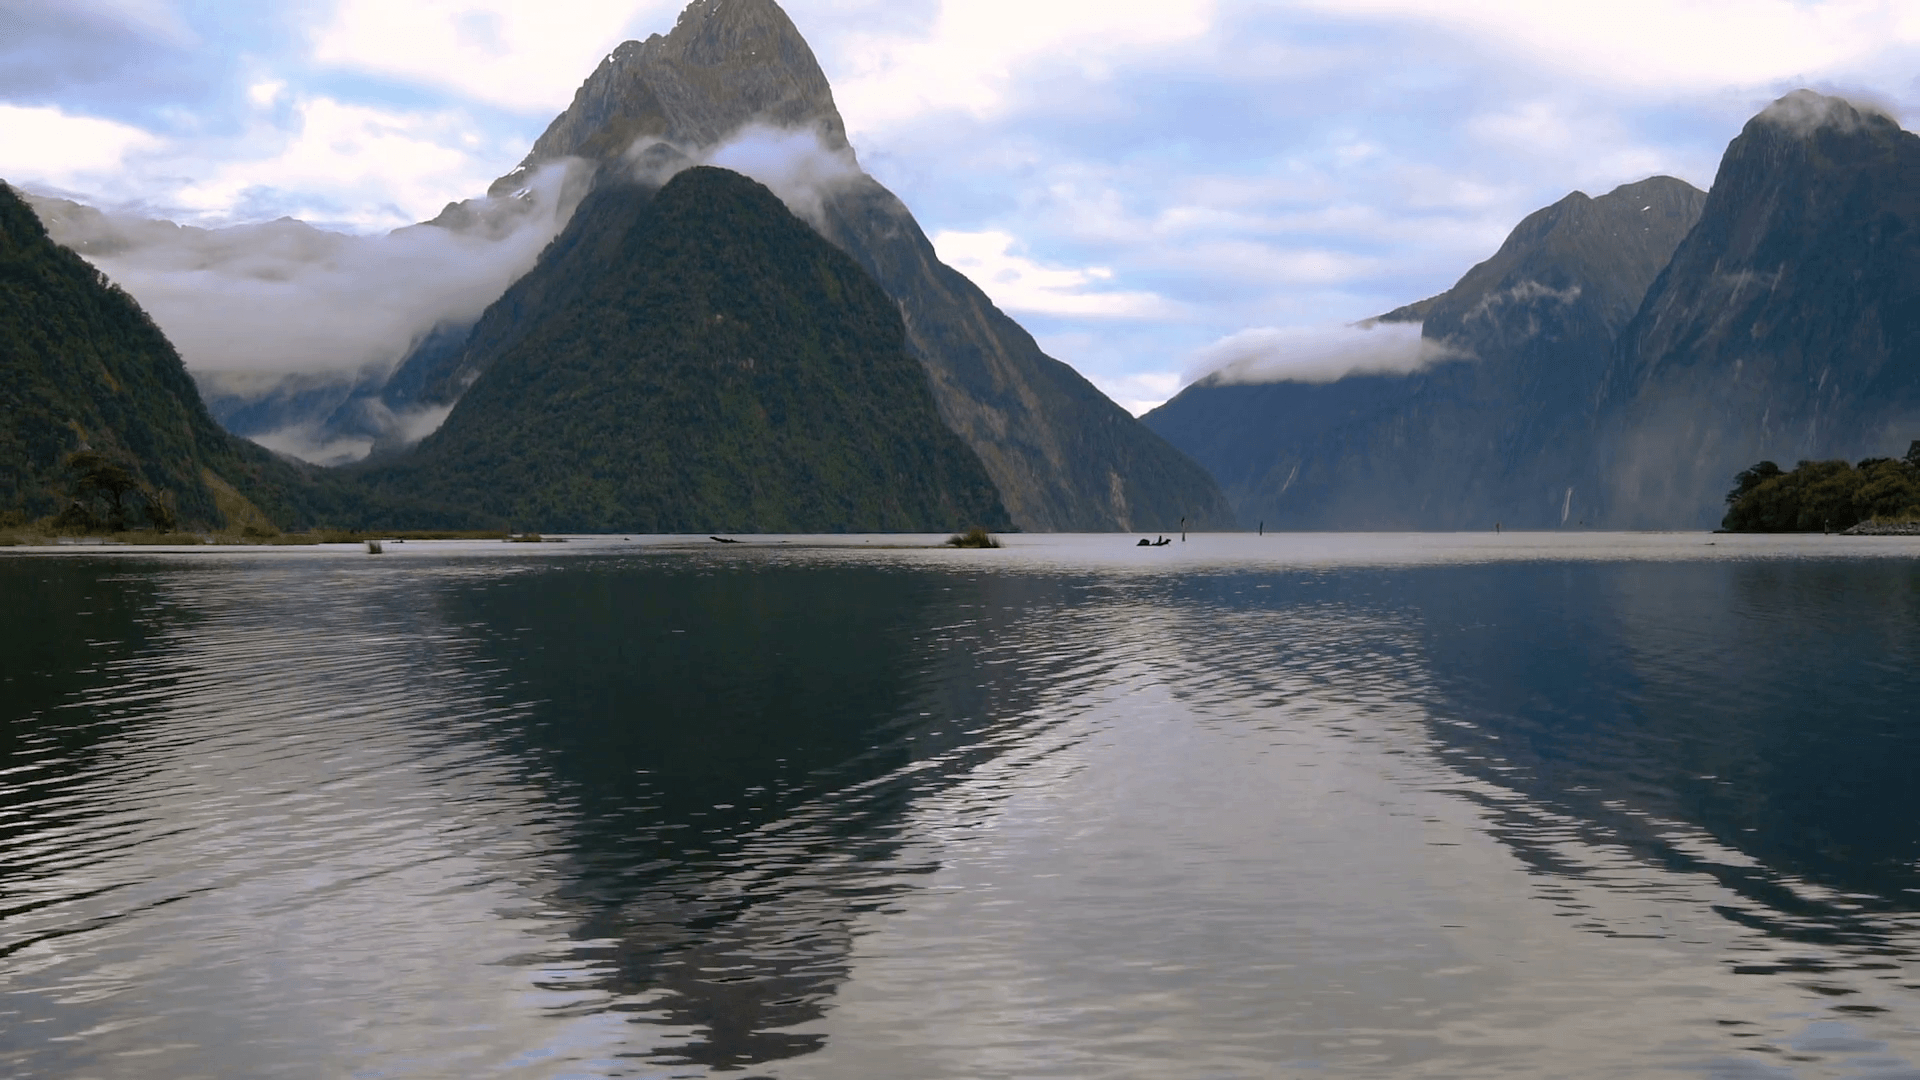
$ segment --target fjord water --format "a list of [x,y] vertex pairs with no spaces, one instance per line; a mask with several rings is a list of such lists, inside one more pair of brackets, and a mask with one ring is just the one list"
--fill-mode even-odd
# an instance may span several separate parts
[[1310,1076],[1920,1076],[1920,787],[1920,543],[1895,538],[1314,536],[1208,537],[1147,550],[1122,537],[1015,537],[1003,551],[904,550],[862,540],[713,547],[581,537],[563,545],[407,544],[387,549],[0,556],[0,1074],[54,1077],[316,1076],[1223,1077]]

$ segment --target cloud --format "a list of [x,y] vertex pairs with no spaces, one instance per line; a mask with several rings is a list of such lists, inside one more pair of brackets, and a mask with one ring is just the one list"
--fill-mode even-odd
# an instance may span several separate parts
[[1920,45],[1920,10],[1899,0],[1565,0],[1547,5],[1528,0],[1305,0],[1302,5],[1346,17],[1398,22],[1417,21],[1537,63],[1548,57],[1555,67],[1624,88],[1661,91],[1716,91],[1727,87],[1761,85],[1823,71],[1841,71],[1888,47]]
[[606,53],[638,26],[655,25],[664,30],[682,4],[674,0],[550,0],[541,4],[506,0],[340,0],[328,22],[313,35],[313,58],[317,63],[437,87],[512,111],[544,117],[565,108],[579,84]]
[[1463,322],[1486,320],[1496,316],[1496,309],[1512,304],[1524,304],[1534,300],[1550,299],[1562,305],[1572,304],[1582,293],[1582,286],[1576,283],[1563,289],[1556,289],[1533,280],[1523,280],[1504,290],[1491,292],[1480,298],[1461,318]]
[[[230,159],[208,166],[173,189],[166,198],[180,209],[214,218],[245,211],[250,205],[267,206],[281,214],[357,229],[391,228],[429,218],[447,203],[461,200],[485,188],[510,154],[493,154],[489,139],[456,110],[403,111],[342,102],[328,96],[293,100],[282,128],[259,138],[272,152]],[[286,91],[270,79],[249,88],[262,109],[272,109]]]
[[1170,400],[1181,389],[1185,381],[1178,372],[1149,371],[1095,380],[1095,385],[1104,393],[1132,415],[1138,417]]
[[1104,79],[1128,56],[1145,53],[1205,34],[1213,24],[1214,0],[989,0],[945,0],[929,24],[907,32],[849,33],[837,50],[836,96],[855,137],[870,130],[906,124],[930,112],[957,111],[985,117],[1005,110],[1017,98],[1016,81],[1022,70],[1036,65],[1067,68],[1083,78]]
[[39,96],[51,90],[108,84],[127,79],[129,70],[196,43],[197,37],[172,4],[157,0],[0,0],[0,96],[26,95]]
[[[1296,0],[1051,0],[782,0],[826,69],[864,166],[904,199],[931,235],[959,238],[973,275],[1044,340],[1084,337],[1067,359],[1118,396],[1147,397],[1121,380],[1162,371],[1242,328],[1354,320],[1439,291],[1494,248],[1519,219],[1575,189],[1602,190],[1660,172],[1708,184],[1723,146],[1757,110],[1797,85],[1867,87],[1904,116],[1920,105],[1920,8],[1900,0]],[[207,5],[158,0],[0,1],[0,102],[118,125],[119,144],[74,127],[47,139],[0,138],[0,174],[201,225],[266,220],[285,213],[360,233],[418,220],[507,172],[606,52],[623,39],[669,29],[684,0],[342,0],[286,5]],[[728,164],[772,186],[804,217],[821,181],[807,147],[743,146]],[[79,147],[100,157],[62,164]]]
[[702,156],[702,162],[744,174],[761,183],[777,194],[793,213],[820,228],[824,225],[823,202],[830,193],[864,176],[851,152],[825,149],[813,130],[787,131],[752,124]]
[[1420,324],[1373,322],[1333,326],[1247,329],[1222,339],[1201,352],[1192,367],[1206,382],[1218,384],[1251,384],[1280,382],[1329,383],[1350,375],[1411,373],[1464,355],[1445,345],[1422,337]]
[[71,115],[56,107],[28,107],[0,104],[0,176],[18,184],[40,184],[69,189],[85,185],[94,179],[122,169],[129,155],[157,147],[159,139],[137,128],[97,118]]
[[439,323],[471,321],[532,265],[572,209],[562,197],[567,163],[542,169],[530,200],[481,206],[481,224],[464,231],[422,225],[368,237],[330,232],[287,219],[221,229],[190,228],[43,199],[33,200],[55,240],[73,247],[137,299],[172,340],[195,375],[244,396],[263,396],[293,376],[347,380],[392,368],[416,342]]
[[1758,118],[1801,135],[1825,126],[1835,126],[1847,131],[1860,125],[1869,117],[1893,121],[1892,111],[1886,105],[1866,95],[1823,95],[1803,88],[1784,96],[1770,105],[1759,114]]
[[293,424],[268,432],[248,435],[250,440],[277,452],[319,465],[333,467],[365,460],[382,441],[411,446],[437,429],[451,413],[453,405],[425,406],[394,412],[377,399],[366,399],[358,403],[363,412],[361,432],[341,434],[316,421]]
[[1115,277],[1106,267],[1065,268],[1047,267],[1013,251],[1016,239],[1000,229],[971,232],[944,230],[930,238],[941,260],[969,277],[1002,309],[1010,312],[1107,318],[1148,318],[1169,315],[1173,306],[1154,293],[1109,291],[1105,288]]
[[496,138],[458,109],[405,110],[350,103],[328,96],[297,96],[283,80],[260,78],[245,86],[242,129],[229,135],[149,131],[112,120],[70,114],[57,108],[0,104],[0,175],[26,188],[70,196],[90,204],[140,209],[148,216],[213,225],[286,216],[356,231],[385,230],[430,218],[445,205],[480,192],[526,148],[519,140]]

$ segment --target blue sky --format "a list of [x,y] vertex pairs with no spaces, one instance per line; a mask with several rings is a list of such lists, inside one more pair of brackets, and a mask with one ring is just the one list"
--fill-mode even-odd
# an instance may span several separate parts
[[[1527,213],[1577,188],[1593,194],[1660,172],[1708,186],[1724,146],[1765,102],[1801,85],[1873,99],[1909,125],[1920,104],[1920,4],[1887,0],[1613,0],[1603,3],[1472,0],[792,0],[785,5],[825,67],[863,165],[905,200],[942,251],[1058,355],[1134,410],[1168,397],[1221,340],[1262,328],[1304,332],[1365,317],[1446,288]],[[0,0],[0,177],[33,190],[205,225],[294,216],[338,231],[379,232],[428,217],[510,169],[603,54],[622,40],[668,29],[681,4],[648,0],[296,0],[272,4],[185,0]]]

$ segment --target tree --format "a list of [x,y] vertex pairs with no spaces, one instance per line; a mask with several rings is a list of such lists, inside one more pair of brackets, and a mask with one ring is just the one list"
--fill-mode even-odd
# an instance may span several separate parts
[[1736,475],[1736,486],[1726,495],[1726,503],[1731,507],[1767,481],[1783,475],[1783,471],[1774,461],[1764,460]]
[[143,485],[140,491],[148,521],[155,532],[160,533],[173,532],[177,527],[177,514],[174,497],[172,491],[156,491]]
[[67,466],[78,474],[76,490],[85,497],[100,496],[105,498],[108,504],[107,525],[113,531],[124,531],[126,527],[126,495],[142,486],[132,471],[98,451],[88,449],[75,452],[67,458]]

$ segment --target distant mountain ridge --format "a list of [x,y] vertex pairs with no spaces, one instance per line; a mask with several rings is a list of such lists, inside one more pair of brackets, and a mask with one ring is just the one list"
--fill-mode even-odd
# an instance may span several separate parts
[[1405,376],[1354,376],[1329,385],[1232,386],[1202,379],[1145,420],[1214,471],[1245,518],[1296,528],[1705,527],[1719,523],[1732,478],[1757,462],[1881,458],[1899,454],[1920,432],[1920,138],[1873,108],[1803,90],[1785,96],[1751,119],[1728,147],[1709,194],[1660,177],[1590,200],[1577,194],[1527,218],[1493,258],[1469,271],[1452,290],[1382,318],[1423,321],[1423,335],[1476,356]]
[[1589,518],[1597,503],[1591,445],[1596,396],[1611,359],[1614,336],[1633,317],[1645,292],[1699,217],[1706,195],[1671,177],[1654,177],[1593,198],[1577,191],[1521,221],[1493,257],[1472,268],[1447,292],[1379,317],[1384,322],[1422,322],[1422,336],[1461,358],[1406,375],[1354,374],[1331,383],[1230,384],[1203,379],[1143,418],[1147,424],[1215,473],[1243,521],[1277,528],[1454,529],[1556,526]]

